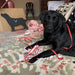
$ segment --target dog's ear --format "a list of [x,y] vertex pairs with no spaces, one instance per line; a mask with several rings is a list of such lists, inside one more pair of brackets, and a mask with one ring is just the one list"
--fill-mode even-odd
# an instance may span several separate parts
[[42,25],[44,22],[44,17],[47,11],[48,13],[48,10],[47,10],[43,12],[39,15],[39,19],[40,18]]
[[66,22],[66,20],[64,16],[60,13],[58,13],[59,21],[59,23],[58,23],[60,27],[64,26],[64,25]]

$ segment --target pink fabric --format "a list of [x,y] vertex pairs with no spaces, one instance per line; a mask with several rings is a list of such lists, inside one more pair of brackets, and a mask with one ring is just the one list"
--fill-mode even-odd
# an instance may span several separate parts
[[30,20],[28,24],[28,28],[31,34],[32,33],[38,31],[43,31],[43,24],[40,24],[40,26],[36,20]]

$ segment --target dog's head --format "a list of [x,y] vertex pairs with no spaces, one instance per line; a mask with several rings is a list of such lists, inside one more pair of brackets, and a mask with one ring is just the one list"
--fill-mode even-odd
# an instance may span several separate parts
[[3,17],[8,16],[6,13],[1,13],[2,18]]
[[41,13],[40,15],[41,23],[43,24],[44,28],[45,31],[48,32],[52,33],[54,31],[60,27],[62,27],[64,24],[66,20],[65,20],[64,16],[56,11],[49,10],[51,11],[46,11]]

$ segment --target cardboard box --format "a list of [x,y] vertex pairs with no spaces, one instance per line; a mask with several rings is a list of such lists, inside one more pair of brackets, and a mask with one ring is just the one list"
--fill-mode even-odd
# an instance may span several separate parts
[[[6,19],[1,16],[1,12],[3,14],[4,13],[8,14],[10,17],[15,18],[22,18],[26,19],[25,14],[23,8],[3,8],[1,9],[0,10],[0,31],[11,31],[12,30],[11,27],[6,20]],[[15,26],[15,30],[23,29],[25,28],[21,25],[17,26]]]

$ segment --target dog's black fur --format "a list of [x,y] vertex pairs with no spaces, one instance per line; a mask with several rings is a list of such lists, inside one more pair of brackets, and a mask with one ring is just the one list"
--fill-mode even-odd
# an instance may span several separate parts
[[[48,45],[52,44],[53,46],[53,48],[51,49],[55,50],[56,53],[60,53],[64,55],[73,56],[75,57],[75,49],[74,51],[75,47],[75,38],[74,40],[75,36],[75,30],[74,29],[70,27],[71,33],[72,33],[73,41],[72,48],[65,50],[67,49],[63,49],[62,47],[69,47],[71,44],[71,39],[66,25],[66,21],[63,15],[55,11],[46,11],[42,13],[41,13],[40,17],[41,19],[42,24],[43,22],[44,30],[44,39],[40,41],[38,41],[30,46],[34,47],[32,46],[36,45],[40,45],[38,46],[44,45]],[[43,58],[48,57],[52,55],[54,55],[54,54],[51,50],[47,50],[41,53],[29,60],[30,64],[31,63],[35,62],[38,58]],[[29,46],[27,47],[25,48],[27,49],[31,47]],[[61,51],[60,48],[62,48]]]
[[23,25],[24,27],[24,29],[28,29],[27,25],[26,27],[26,21],[28,21],[22,18],[11,18],[8,14],[4,13],[6,14],[1,14],[1,16],[5,18],[11,27],[13,32],[15,30],[14,27],[19,25]]

